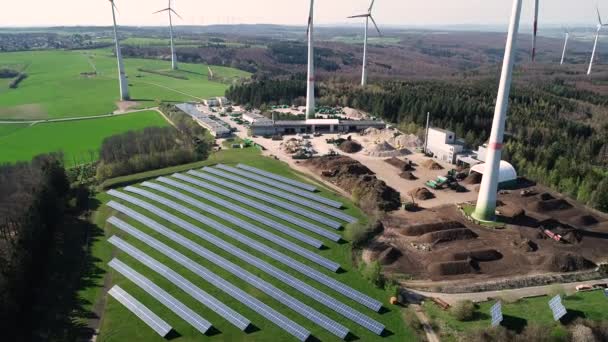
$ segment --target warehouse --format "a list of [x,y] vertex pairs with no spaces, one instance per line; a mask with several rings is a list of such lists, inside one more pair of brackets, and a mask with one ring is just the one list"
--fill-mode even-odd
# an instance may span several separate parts
[[[517,183],[517,177],[518,179],[517,173],[514,167],[509,163],[505,161],[500,161],[499,172],[499,188],[507,188],[511,187]],[[486,163],[481,163],[483,164],[478,164],[472,167],[470,173],[478,173],[484,175]]]
[[371,127],[379,129],[386,129],[386,124],[382,121],[364,120],[360,121],[350,120],[326,119],[314,119],[310,120],[298,120],[262,121],[254,122],[250,127],[252,135],[257,136],[289,135],[305,133],[338,133],[359,132]]
[[455,165],[458,154],[462,152],[464,148],[464,142],[456,138],[456,134],[453,132],[437,128],[430,128],[428,131],[426,147],[426,152],[431,154],[439,160],[453,164]]
[[224,124],[213,119],[209,116],[200,111],[194,104],[186,103],[176,105],[176,107],[185,113],[189,115],[200,125],[206,129],[214,136],[217,138],[223,138],[231,136],[232,133],[231,130],[224,126]]

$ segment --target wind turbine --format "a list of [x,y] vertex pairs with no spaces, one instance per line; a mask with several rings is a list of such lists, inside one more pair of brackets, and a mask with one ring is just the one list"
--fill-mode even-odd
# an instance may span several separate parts
[[374,25],[380,36],[383,36],[377,25],[372,15],[373,5],[374,7],[375,0],[372,0],[371,4],[366,14],[357,15],[348,17],[349,18],[366,18],[365,28],[364,41],[363,63],[362,70],[362,76],[361,85],[364,86],[367,84],[367,54],[368,34],[369,20],[371,19]]
[[170,42],[172,61],[172,67],[173,71],[178,69],[177,61],[177,57],[174,44],[174,35],[172,21],[172,13],[179,17],[181,20],[182,18],[171,6],[171,0],[168,0],[168,7],[166,8],[153,13],[154,14],[155,14],[163,12],[168,12],[169,21],[170,29]]
[[596,7],[598,17],[598,21],[595,38],[592,54],[588,70],[587,75],[590,75],[592,71],[593,63],[595,58],[596,50],[599,38],[600,30],[601,32],[602,27],[608,26],[608,24],[603,24],[601,17],[601,15],[598,7],[597,9]]
[[565,39],[562,56],[561,59],[560,65],[563,65],[564,62],[567,49],[568,41],[569,41],[570,33],[569,29],[566,26],[565,31]]
[[536,56],[536,50],[537,40],[538,26],[539,6],[539,0],[534,0],[534,14],[533,33],[533,37],[532,56],[532,60],[534,63]]
[[309,14],[307,30],[308,42],[308,69],[306,109],[306,119],[314,119],[316,115],[315,106],[315,90],[314,55],[314,16],[313,18],[314,10],[314,0],[310,0],[310,10]]
[[109,0],[112,10],[113,24],[115,43],[116,54],[118,67],[119,84],[120,90],[120,97],[121,101],[126,101],[130,99],[127,78],[125,71],[122,57],[121,48],[119,42],[117,31],[117,25],[116,21],[115,10],[117,10],[114,0]]

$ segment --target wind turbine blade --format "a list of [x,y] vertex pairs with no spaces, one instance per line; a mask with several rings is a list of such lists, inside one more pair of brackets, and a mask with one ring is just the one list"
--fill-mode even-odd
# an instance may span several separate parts
[[120,13],[117,7],[114,2],[115,1],[111,1],[112,5],[116,12],[120,14]]
[[374,16],[369,15],[371,16],[369,16],[373,23],[380,36],[382,36],[382,34],[379,28],[378,27],[378,26],[373,17]]
[[155,14],[163,12],[170,10],[169,8],[167,8],[154,12],[152,13]]
[[310,8],[308,20],[307,33],[307,37],[309,33],[312,25],[313,23],[314,5],[314,0],[311,0],[310,3]]
[[181,19],[183,20],[183,19],[175,10],[171,9],[169,10],[172,12]]
[[370,17],[370,14],[360,14],[362,15],[357,15],[346,17],[349,18],[361,18]]
[[372,1],[368,10],[368,12],[371,12],[373,8],[375,1],[376,0],[372,0]]
[[600,25],[603,25],[600,12],[599,9],[599,7],[596,7],[596,9],[598,17],[598,21]]

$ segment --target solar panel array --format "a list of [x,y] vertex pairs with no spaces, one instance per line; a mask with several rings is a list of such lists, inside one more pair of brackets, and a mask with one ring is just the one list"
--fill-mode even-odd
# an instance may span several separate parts
[[181,302],[140,274],[118,259],[114,258],[107,264],[112,268],[143,289],[149,294],[191,325],[199,331],[204,334],[212,327],[211,323],[209,322],[193,311]]
[[[235,184],[214,176],[196,171],[188,171],[188,174],[212,182],[229,189],[254,198],[264,201],[292,212],[293,213],[306,217],[335,229],[339,229],[342,225],[341,223],[321,215],[316,214],[299,206],[293,205],[287,202]],[[272,215],[279,217],[277,214],[281,214],[286,215],[292,218],[290,222],[293,222],[306,229],[313,230],[307,227],[312,226],[321,229],[315,225],[277,210]],[[246,204],[254,207],[252,203],[258,206],[269,207],[256,201],[240,196],[242,198],[246,200]],[[221,191],[234,194],[236,195],[236,193],[215,187],[218,191],[217,192]],[[173,177],[179,178],[185,176],[178,174],[174,174]]]
[[109,294],[139,318],[162,337],[165,337],[172,329],[172,327],[149,309],[117,285],[115,285],[107,292]]
[[253,167],[243,164],[237,164],[237,168],[249,171],[265,177],[273,179],[299,188],[313,192],[317,190],[315,186],[305,183],[301,182],[269,172]]
[[[194,206],[200,209],[234,224],[238,227],[264,238],[305,258],[321,266],[334,272],[340,269],[340,265],[332,261],[269,232],[245,221],[224,212],[214,207],[205,204],[181,193],[167,188],[158,184],[145,182],[141,185],[154,189]],[[150,193],[137,188],[128,187],[127,190],[137,193],[143,196],[148,197]]]
[[[184,238],[188,248],[205,258],[217,266],[235,275],[283,304],[339,337],[343,339],[350,332],[347,328],[291,296],[267,282],[225,259],[203,248]],[[202,267],[178,252],[148,235],[132,227],[125,224],[124,231],[130,234],[196,273],[199,274],[199,268],[203,268]],[[165,227],[162,232],[162,234],[168,233]],[[275,317],[267,317],[271,320]]]
[[549,301],[549,307],[551,308],[554,320],[557,321],[567,314],[567,311],[561,300],[561,297],[562,296],[558,295],[554,297]]
[[196,189],[183,183],[164,177],[159,177],[156,181],[173,186],[174,187],[185,191],[235,212],[252,219],[268,227],[273,228],[302,242],[306,243],[316,248],[320,248],[324,245],[322,242],[273,220],[265,216],[256,213],[234,204],[232,202],[226,201],[218,197]]
[[503,321],[503,317],[502,310],[501,302],[497,302],[497,303],[493,305],[490,311],[492,320],[491,319],[491,324],[493,327],[497,326]]
[[[186,279],[174,271],[160,263],[120,238],[116,236],[112,236],[108,241],[112,244],[131,256],[140,262],[161,275],[195,299],[219,315],[244,332],[251,323],[248,319],[221,302]],[[126,223],[115,220],[111,223],[117,226],[121,226]]]
[[[194,178],[179,174],[174,174],[172,177],[185,181],[189,183],[214,192],[232,199],[241,203],[269,214],[294,224],[302,228],[310,231],[336,242],[342,240],[340,235],[326,230],[317,225],[304,220],[302,220],[294,216],[260,203],[259,202],[240,195],[234,192],[226,190],[221,188],[201,181]],[[206,177],[206,175],[195,171],[191,171],[193,175],[198,176],[197,173]]]
[[[382,324],[355,310],[330,296],[283,271],[233,246],[226,244],[226,246],[217,246],[223,249],[251,265],[254,266],[295,289],[351,320],[379,335],[383,333],[384,327]],[[226,270],[240,277],[245,270],[240,271],[240,267],[235,265],[177,233],[167,228],[139,213],[125,206],[111,200],[108,206],[128,216],[199,255],[216,264],[230,266]],[[135,232],[127,231],[132,235],[139,237],[142,233],[135,230]]]
[[[338,209],[328,207],[324,205],[306,199],[298,195],[286,192],[282,190],[267,186],[267,185],[256,183],[244,178],[237,176],[211,168],[204,168],[203,170],[213,174],[261,191],[268,194],[285,199],[308,208],[324,213],[347,222],[355,222],[358,220],[354,217],[349,215]],[[302,193],[300,189],[300,194]]]
[[[214,229],[244,244],[253,249],[295,269],[301,269],[303,266],[311,268],[282,253],[275,250],[266,245],[244,235],[218,222],[162,196],[157,195],[142,189],[132,187],[128,187],[124,190],[131,192],[136,193],[146,198],[157,202],[173,209]],[[331,271],[337,271],[340,266],[325,259],[327,262],[322,261],[324,267],[333,267],[336,265],[338,266]],[[329,261],[332,265],[327,265]]]
[[337,201],[332,200],[317,194],[307,192],[289,185],[283,184],[249,172],[235,168],[220,164],[218,164],[215,168],[205,167],[203,170],[222,176],[222,173],[218,173],[219,169],[247,178],[250,182],[254,181],[292,193],[306,198],[338,209],[342,207],[342,203]]
[[[108,194],[122,199],[149,211],[162,218],[198,236],[231,254],[236,256],[253,265],[254,263],[260,261],[255,266],[262,270],[271,269],[279,270],[258,258],[219,238],[202,230],[195,226],[157,207],[146,202],[125,194],[112,190]],[[302,274],[328,287],[365,306],[375,311],[379,311],[382,307],[382,304],[376,300],[330,277],[305,265],[299,264],[303,267],[296,269]],[[140,221],[148,226],[155,223],[141,215],[135,213]],[[112,202],[108,206],[125,213],[134,211],[127,209],[125,212]]]

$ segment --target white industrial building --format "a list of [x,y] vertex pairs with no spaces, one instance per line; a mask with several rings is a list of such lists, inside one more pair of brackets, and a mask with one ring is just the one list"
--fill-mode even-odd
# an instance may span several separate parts
[[[510,163],[501,160],[499,168],[499,187],[504,188],[508,187],[516,183],[518,178],[517,173],[514,167]],[[478,173],[484,175],[486,163],[482,163],[476,165],[471,168],[471,173]]]
[[242,115],[242,119],[250,124],[252,124],[258,122],[267,122],[271,123],[273,121],[257,112],[247,112]]
[[456,164],[457,155],[464,150],[464,142],[456,138],[456,134],[453,132],[437,128],[429,128],[427,137],[426,152],[431,154],[440,161],[447,162],[452,164]]
[[203,104],[208,107],[225,107],[230,105],[232,103],[225,97],[214,97],[216,98],[212,98],[204,100],[203,99]]
[[379,129],[385,129],[387,124],[382,121],[366,120],[349,120],[327,119],[312,119],[308,120],[281,120],[273,121],[271,120],[255,122],[250,126],[251,134],[257,136],[287,135],[305,133],[338,133],[359,132],[371,127]]
[[185,103],[176,105],[176,107],[185,113],[189,115],[200,125],[210,131],[211,134],[217,138],[223,138],[231,136],[232,134],[231,130],[226,127],[220,122],[213,119],[208,115],[202,112],[198,109],[196,105],[188,103]]

